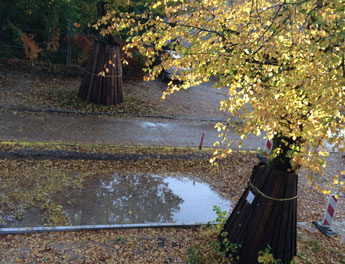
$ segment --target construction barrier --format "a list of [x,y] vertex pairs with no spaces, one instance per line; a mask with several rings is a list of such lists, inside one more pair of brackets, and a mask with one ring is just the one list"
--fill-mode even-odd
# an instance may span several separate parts
[[336,237],[337,233],[336,232],[332,230],[331,226],[333,219],[334,219],[338,200],[336,195],[335,194],[331,194],[329,197],[327,205],[325,211],[324,216],[321,222],[313,221],[313,224],[323,233],[327,236],[335,235]]

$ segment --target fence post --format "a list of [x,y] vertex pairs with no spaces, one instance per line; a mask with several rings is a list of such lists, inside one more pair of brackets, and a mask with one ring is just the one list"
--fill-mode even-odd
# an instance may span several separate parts
[[71,62],[72,44],[71,46],[71,34],[69,33],[68,32],[66,36],[67,42],[67,62],[66,60],[67,66],[67,72],[70,72]]

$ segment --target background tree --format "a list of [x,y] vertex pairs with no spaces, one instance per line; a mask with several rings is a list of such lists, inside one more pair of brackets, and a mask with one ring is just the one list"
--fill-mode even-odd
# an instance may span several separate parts
[[[85,64],[93,42],[93,35],[98,36],[98,30],[89,26],[100,18],[97,8],[103,3],[106,10],[112,11],[116,14],[128,10],[134,11],[141,14],[152,1],[134,0],[130,1],[126,0],[110,1],[112,0],[46,0],[38,1],[34,0],[12,1],[5,0],[0,2],[0,44],[1,48],[0,53],[0,58],[14,58],[47,59],[51,62],[56,63],[65,63],[66,59],[66,52],[70,52],[71,59],[80,64]],[[132,65],[142,64],[143,57],[135,54],[134,58],[128,62]],[[114,34],[114,37],[126,40],[129,31],[128,29],[118,34]],[[22,49],[23,43],[26,50]],[[73,52],[70,51],[72,45]]]
[[[87,41],[86,34],[92,33],[87,24],[91,21],[95,21],[98,19],[96,9],[96,5],[98,1],[70,0],[72,1],[62,0],[58,0],[50,1],[46,0],[40,1],[30,1],[26,0],[20,1],[9,1],[5,0],[0,3],[0,44],[2,48],[0,56],[6,58],[16,57],[20,58],[23,53],[19,47],[24,44],[26,58],[37,59],[39,54],[41,58],[49,57],[54,62],[65,62],[66,57],[65,52],[74,37],[75,49],[78,46],[80,53],[80,46]],[[36,52],[27,52],[30,49],[37,46]],[[38,48],[41,52],[37,52]],[[82,35],[76,35],[82,33]]]
[[[98,104],[111,105],[119,104],[123,102],[122,79],[122,67],[120,61],[121,58],[119,49],[121,46],[121,38],[125,38],[129,34],[133,33],[125,27],[125,30],[119,31],[113,31],[106,35],[105,34],[99,35],[89,59],[86,72],[83,80],[79,89],[78,96],[86,101]],[[98,2],[97,7],[98,13],[102,22],[107,12],[112,15],[115,21],[119,10],[124,10],[123,2],[112,3],[114,2],[104,0]],[[128,1],[126,5],[126,10],[133,10],[133,14],[139,14],[138,17],[142,14],[144,9],[148,4],[144,1]],[[104,26],[103,24],[99,24],[93,27],[96,31],[101,32]]]
[[[229,122],[216,124],[223,142],[214,144],[218,147],[225,143],[225,149],[216,150],[213,162],[218,158],[225,158],[231,151],[232,140],[226,137],[226,132],[232,130],[238,133],[241,139],[237,142],[240,146],[248,134],[263,135],[273,140],[273,150],[269,158],[269,170],[274,172],[265,180],[256,175],[261,168],[254,169],[251,179],[252,183],[260,179],[267,184],[256,188],[256,197],[266,195],[267,207],[261,209],[266,212],[271,203],[272,211],[276,210],[272,200],[280,194],[285,194],[284,198],[295,198],[296,180],[282,180],[298,173],[300,166],[310,170],[309,181],[326,166],[323,158],[329,154],[325,143],[333,144],[333,148],[344,152],[345,106],[345,67],[344,63],[345,49],[345,0],[281,0],[269,1],[263,0],[243,1],[207,0],[191,1],[187,0],[173,1],[164,0],[152,4],[150,9],[139,16],[133,12],[127,12],[115,18],[110,12],[94,26],[106,25],[103,35],[129,28],[132,37],[127,49],[135,47],[147,57],[147,80],[153,80],[164,69],[168,69],[172,67],[189,69],[174,77],[184,82],[178,84],[171,82],[161,98],[178,90],[198,85],[209,80],[212,75],[217,77],[216,87],[228,89],[228,99],[221,102],[221,110],[229,112]],[[287,249],[280,244],[272,245],[272,252],[287,263],[296,252],[296,237],[291,236],[291,251],[286,256]],[[291,222],[296,222],[295,209],[277,209],[282,217],[275,222],[283,228],[287,218]],[[167,43],[179,54],[179,58],[168,53],[161,57],[162,64],[151,67]],[[240,249],[240,261],[247,263],[256,262],[255,258],[248,259],[248,252],[257,248],[246,245]],[[165,18],[153,15],[153,9],[164,6]],[[249,240],[254,221],[243,233],[248,233],[245,240]],[[244,201],[249,189],[254,192],[253,188],[249,188],[244,194]],[[230,122],[233,117],[242,122]],[[292,225],[291,233],[295,232],[296,227]],[[270,218],[270,213],[262,218]],[[267,236],[274,236],[273,231]],[[259,245],[262,249],[267,245]],[[251,215],[251,221],[256,215]],[[236,227],[230,225],[230,230]],[[147,19],[143,24],[142,18]]]

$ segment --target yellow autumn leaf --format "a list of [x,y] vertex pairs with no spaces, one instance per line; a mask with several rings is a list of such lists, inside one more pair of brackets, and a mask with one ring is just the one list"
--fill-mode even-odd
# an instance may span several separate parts
[[[148,11],[134,19],[132,14],[127,13],[119,14],[120,20],[112,21],[113,17],[106,17],[97,22],[96,27],[111,25],[114,31],[126,30],[134,36],[124,48],[129,57],[137,51],[146,56],[147,63],[145,67],[151,79],[164,69],[175,69],[180,82],[170,81],[162,97],[192,87],[196,87],[212,78],[215,86],[226,89],[220,108],[229,117],[227,130],[239,136],[241,140],[246,140],[250,134],[258,135],[263,134],[275,142],[270,159],[281,159],[283,164],[290,164],[291,168],[282,167],[295,171],[301,167],[320,174],[326,166],[325,158],[328,154],[326,142],[344,147],[344,141],[340,132],[345,130],[344,101],[344,78],[341,68],[343,57],[338,46],[344,30],[343,25],[335,22],[344,17],[343,1],[324,0],[322,8],[317,5],[317,1],[302,1],[296,6],[292,16],[287,2],[278,1],[285,8],[277,8],[277,1],[257,1],[253,10],[251,1],[240,1],[235,8],[229,8],[228,1],[211,1],[178,1],[177,5],[159,1],[150,5],[153,10],[161,6],[165,14],[164,23],[162,18],[155,13],[157,10]],[[230,140],[220,125],[217,129],[224,143]],[[319,19],[307,21],[306,14],[316,11]],[[305,23],[311,24],[308,30],[299,30]],[[328,183],[339,184],[339,180],[331,179]],[[158,56],[161,63],[155,62]],[[167,54],[161,54],[167,48]],[[313,177],[306,177],[311,182]],[[345,175],[343,170],[340,175]]]

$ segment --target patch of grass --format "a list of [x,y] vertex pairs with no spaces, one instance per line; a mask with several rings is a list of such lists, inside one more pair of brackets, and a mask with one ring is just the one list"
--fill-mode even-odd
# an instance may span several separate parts
[[258,252],[258,263],[269,264],[280,264],[282,263],[280,259],[275,259],[272,253],[271,254],[271,249],[270,245],[268,245],[265,250],[262,250]]
[[204,258],[200,247],[194,246],[187,249],[188,257],[188,263],[191,264],[203,264],[205,263],[205,259]]
[[[222,233],[223,227],[228,217],[227,212],[222,212],[218,207],[214,206],[214,210],[217,214],[217,218],[215,221],[209,222],[209,225],[201,227],[201,231],[198,239],[195,244],[190,247],[187,251],[188,257],[187,263],[192,264],[215,263],[236,263],[237,259],[236,252],[239,247],[239,245],[231,243],[226,239],[227,233],[223,232]],[[219,238],[219,233],[224,238],[222,244],[220,243]]]
[[58,91],[53,91],[48,93],[48,97],[47,99],[52,102],[52,103],[62,107],[78,109],[78,110],[87,107],[87,102],[81,99],[77,96],[77,91],[72,91],[56,90]]
[[113,241],[116,243],[125,244],[127,241],[127,239],[123,237],[118,237]]
[[63,109],[78,111],[93,112],[121,114],[134,114],[139,115],[152,114],[155,107],[153,103],[143,100],[132,94],[125,95],[124,102],[118,105],[111,105],[107,106],[103,105],[99,105],[85,101],[77,96],[77,91],[56,90],[48,93],[47,100],[54,106]]

